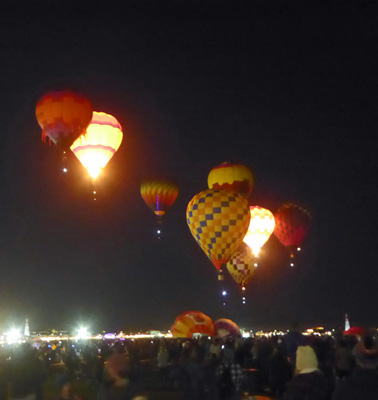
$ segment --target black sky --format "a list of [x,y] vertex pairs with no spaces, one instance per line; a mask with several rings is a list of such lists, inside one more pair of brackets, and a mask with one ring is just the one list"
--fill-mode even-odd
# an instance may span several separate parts
[[[0,155],[0,328],[22,322],[28,315],[32,329],[69,328],[81,321],[102,329],[168,329],[177,314],[190,309],[200,309],[213,318],[228,317],[245,327],[285,327],[298,320],[302,325],[343,323],[343,313],[349,313],[352,324],[377,325],[377,196],[378,4],[373,1],[169,1],[154,1],[125,1],[121,4],[63,1],[32,8],[15,3],[3,4],[1,32],[1,117],[2,125]],[[228,159],[247,164],[255,173],[256,185],[249,202],[275,210],[287,200],[307,206],[313,215],[313,225],[295,269],[289,269],[286,251],[273,236],[266,246],[264,258],[248,291],[247,305],[242,308],[237,288],[229,281],[232,298],[226,310],[220,307],[215,269],[191,236],[185,220],[186,205],[195,194],[207,188],[207,175],[212,167]],[[78,161],[72,157],[68,176],[61,175],[59,151],[40,142],[40,129],[35,118],[35,104],[48,90],[66,87],[83,92],[97,110],[115,115],[124,128],[124,143],[104,171],[99,183],[99,202],[91,202],[89,179]],[[180,186],[179,198],[165,218],[163,239],[156,240],[154,216],[139,197],[140,182],[156,175],[174,179]]]

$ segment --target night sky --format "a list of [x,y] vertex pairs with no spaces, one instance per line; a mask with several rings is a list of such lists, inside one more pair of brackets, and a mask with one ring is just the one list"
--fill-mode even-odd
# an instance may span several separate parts
[[[50,1],[45,7],[21,7],[22,2],[3,3],[0,30],[1,55],[0,238],[0,331],[29,318],[31,330],[48,328],[69,329],[82,322],[96,330],[169,329],[177,315],[188,310],[201,310],[214,319],[227,316],[242,326],[254,328],[286,328],[296,321],[302,326],[342,324],[347,312],[352,325],[376,326],[378,322],[377,212],[378,50],[378,3],[373,1],[275,1],[269,0],[235,1],[138,1],[112,6],[110,2]],[[289,267],[288,251],[273,236],[266,245],[255,278],[248,288],[246,305],[242,307],[239,289],[230,278],[227,282],[230,298],[226,309],[221,306],[216,270],[190,234],[185,217],[186,205],[195,194],[207,188],[207,175],[213,166],[230,160],[246,164],[254,171],[256,183],[249,202],[276,211],[286,200],[307,206],[314,218],[311,230],[294,269]],[[93,203],[88,175],[74,155],[69,158],[69,174],[61,173],[61,156],[56,147],[40,142],[41,130],[35,118],[35,104],[45,92],[65,88],[82,92],[91,102],[95,110],[110,113],[118,119],[124,130],[124,143],[98,179],[98,201]],[[180,187],[179,198],[164,218],[162,240],[156,240],[156,220],[140,196],[140,183],[157,176],[175,180]]]

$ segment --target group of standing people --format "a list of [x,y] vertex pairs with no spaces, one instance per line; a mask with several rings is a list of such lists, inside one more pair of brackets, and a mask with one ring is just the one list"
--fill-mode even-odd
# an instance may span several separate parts
[[229,400],[246,399],[257,393],[276,399],[285,400],[344,400],[355,399],[378,400],[378,341],[371,335],[359,339],[344,337],[306,337],[295,331],[291,331],[286,336],[269,338],[218,338],[137,340],[118,343],[95,345],[85,345],[79,357],[71,345],[58,352],[64,363],[64,370],[58,374],[48,370],[36,351],[25,345],[0,364],[0,400],[47,400],[44,391],[44,383],[53,376],[56,383],[56,400],[80,400],[74,389],[75,385],[81,380],[93,388],[94,400],[119,400],[148,399],[147,392],[164,388],[173,389],[185,400]]

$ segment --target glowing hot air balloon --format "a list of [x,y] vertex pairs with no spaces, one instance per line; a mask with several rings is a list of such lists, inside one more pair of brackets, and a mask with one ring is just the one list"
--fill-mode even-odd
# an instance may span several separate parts
[[[298,205],[291,203],[284,203],[279,209],[275,215],[275,226],[274,233],[280,242],[289,249],[291,258],[294,258],[295,252],[300,250],[300,246],[307,235],[311,220],[311,215],[306,209]],[[294,266],[293,261],[290,266]]]
[[85,133],[82,135],[72,144],[71,149],[75,155],[86,169],[91,177],[95,180],[103,169],[114,155],[120,146],[123,138],[122,128],[116,118],[111,115],[101,112],[93,112],[93,117],[91,122]]
[[145,202],[152,210],[159,217],[164,215],[168,209],[172,206],[176,199],[178,195],[179,190],[177,186],[171,182],[163,181],[145,181],[141,186],[141,195]]
[[274,216],[270,210],[257,206],[250,206],[250,212],[251,216],[249,228],[247,233],[243,240],[250,248],[254,256],[258,257],[261,248],[267,241],[273,232],[275,224]]
[[216,336],[221,338],[225,340],[226,339],[230,338],[234,339],[240,337],[241,333],[239,328],[237,324],[231,320],[230,319],[222,318],[223,319],[219,319],[214,322],[214,326],[216,334]]
[[208,176],[208,185],[209,189],[219,189],[236,192],[246,197],[248,197],[252,190],[254,185],[254,178],[251,170],[247,167],[241,164],[237,164],[228,162],[225,162],[220,165],[213,168],[210,172]]
[[[251,280],[255,272],[256,266],[257,266],[256,261],[252,253],[250,248],[244,243],[242,243],[238,250],[234,253],[230,259],[227,264],[227,269],[231,276],[237,284],[241,286],[242,290],[245,291],[247,286]],[[243,303],[245,303],[245,298],[243,298]]]
[[247,199],[237,193],[229,192],[222,190],[214,190],[210,189],[199,193],[192,198],[187,207],[186,216],[189,228],[196,241],[218,270],[227,262],[235,251],[240,245],[248,229],[250,217]]
[[42,129],[42,139],[46,140],[47,137],[55,144],[65,150],[69,148],[75,139],[79,137],[86,129],[91,121],[93,112],[91,104],[86,98],[79,94],[68,90],[64,91],[52,91],[44,95],[37,104],[36,109],[36,117]]
[[195,334],[201,334],[209,336],[214,336],[214,326],[213,322],[210,317],[199,311],[189,311],[184,313],[177,317],[171,329],[172,335],[174,337],[180,337],[191,338]]

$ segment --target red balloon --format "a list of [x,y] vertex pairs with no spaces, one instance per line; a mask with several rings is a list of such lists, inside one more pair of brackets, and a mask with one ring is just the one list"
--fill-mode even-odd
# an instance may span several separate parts
[[302,243],[308,233],[311,217],[310,213],[304,208],[298,205],[291,203],[284,203],[279,209],[275,215],[275,224],[274,233],[280,242],[290,250],[292,257]]

